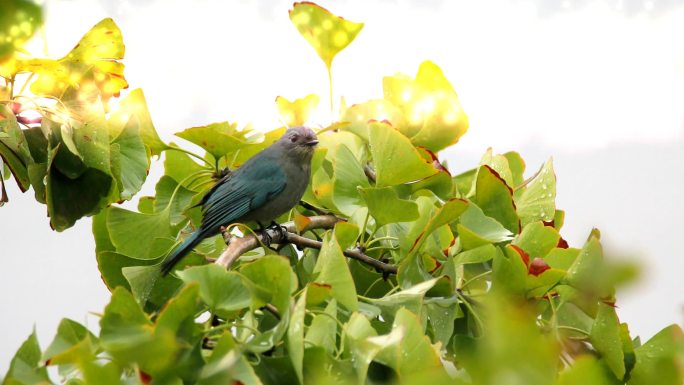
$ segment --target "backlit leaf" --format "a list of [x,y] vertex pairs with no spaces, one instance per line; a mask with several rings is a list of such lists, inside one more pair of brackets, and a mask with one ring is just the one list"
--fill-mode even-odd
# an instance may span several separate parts
[[355,23],[334,15],[327,10],[313,3],[307,2],[294,3],[293,9],[289,11],[289,15],[292,22],[299,32],[316,51],[319,56],[324,62],[329,69],[335,56],[352,42],[363,27],[364,23]]

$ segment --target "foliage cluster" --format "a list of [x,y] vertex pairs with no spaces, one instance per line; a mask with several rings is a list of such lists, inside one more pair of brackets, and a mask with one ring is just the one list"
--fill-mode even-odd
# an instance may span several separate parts
[[[681,384],[683,339],[679,326],[669,326],[643,344],[618,318],[615,308],[615,285],[625,279],[626,270],[604,260],[598,230],[592,230],[585,244],[572,248],[560,235],[565,213],[555,207],[556,179],[551,159],[530,176],[519,153],[495,154],[489,149],[475,168],[453,177],[438,152],[456,143],[469,125],[453,88],[436,64],[424,61],[415,77],[400,74],[383,78],[384,98],[342,107],[337,121],[319,132],[320,145],[313,159],[311,184],[303,199],[307,203],[280,218],[281,222],[293,220],[303,236],[322,240],[321,248],[296,249],[284,244],[277,252],[262,246],[243,255],[229,271],[212,263],[226,245],[221,235],[204,241],[168,277],[159,276],[159,265],[169,250],[198,225],[202,213],[194,206],[219,177],[273,142],[285,131],[284,126],[261,135],[252,128],[224,122],[189,128],[176,135],[205,149],[204,156],[163,142],[155,132],[141,90],[133,90],[109,112],[108,101],[126,87],[121,61],[124,49],[120,31],[110,18],[100,22],[63,58],[58,60],[27,58],[18,48],[41,24],[40,8],[25,0],[0,2],[0,35],[9,34],[14,40],[0,40],[0,73],[6,81],[0,106],[0,151],[5,169],[25,192],[32,185],[38,201],[46,204],[52,227],[62,231],[84,216],[91,216],[99,270],[113,296],[101,315],[99,336],[73,320],[63,319],[53,341],[43,351],[33,333],[19,349],[2,384],[53,384],[46,368],[56,367],[61,382],[71,384],[298,384],[411,384],[431,382],[435,384]],[[338,17],[311,3],[297,3],[289,13],[293,23],[330,70],[334,56],[351,43],[364,26]],[[154,196],[140,197],[136,212],[112,203],[131,199],[144,184],[152,155],[164,155],[164,174],[157,182]],[[304,124],[320,99],[314,94],[291,102],[279,97],[276,103],[287,125]],[[384,274],[342,254],[349,248],[398,267],[397,275]],[[343,218],[330,229],[309,228],[309,217],[324,212]],[[31,98],[16,90],[19,79],[31,90]],[[28,110],[40,113],[36,120],[27,117]]]

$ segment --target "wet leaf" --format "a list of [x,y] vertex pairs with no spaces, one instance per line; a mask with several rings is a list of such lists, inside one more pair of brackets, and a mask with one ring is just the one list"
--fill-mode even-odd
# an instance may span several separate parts
[[473,200],[484,213],[486,215],[495,219],[511,232],[515,233],[519,233],[521,228],[520,221],[516,212],[516,207],[513,201],[513,192],[505,182],[493,169],[488,166],[483,166],[479,168],[476,181],[476,192]]
[[517,212],[521,220],[523,226],[531,222],[542,220],[547,221],[554,219],[555,211],[556,179],[553,167],[552,159],[549,159],[542,167],[536,176],[533,177],[519,197],[516,197],[515,204],[517,207]]

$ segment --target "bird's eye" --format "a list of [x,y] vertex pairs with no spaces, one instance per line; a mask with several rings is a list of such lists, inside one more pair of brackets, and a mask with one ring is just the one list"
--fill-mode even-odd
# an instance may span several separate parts
[[297,135],[293,135],[290,139],[292,143],[296,142],[298,140],[298,136]]

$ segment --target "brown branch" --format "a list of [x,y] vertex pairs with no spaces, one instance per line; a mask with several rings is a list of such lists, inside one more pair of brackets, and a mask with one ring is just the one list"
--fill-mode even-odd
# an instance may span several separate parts
[[[229,269],[239,257],[246,252],[256,248],[263,244],[268,242],[278,244],[290,243],[301,248],[306,247],[320,250],[322,247],[322,242],[301,236],[297,234],[294,222],[283,223],[283,229],[271,228],[267,228],[260,232],[242,237],[233,237],[229,234],[224,232],[224,237],[228,246],[214,263]],[[346,257],[360,261],[373,267],[384,274],[397,274],[397,266],[384,263],[365,254],[360,249],[348,249],[343,252]],[[308,217],[310,221],[304,230],[319,229],[331,229],[341,219],[332,215],[319,215]]]
[[364,167],[364,172],[368,179],[372,184],[375,184],[376,182],[376,174],[372,167],[370,165],[366,164]]

